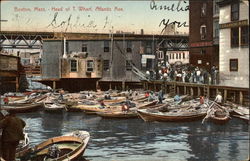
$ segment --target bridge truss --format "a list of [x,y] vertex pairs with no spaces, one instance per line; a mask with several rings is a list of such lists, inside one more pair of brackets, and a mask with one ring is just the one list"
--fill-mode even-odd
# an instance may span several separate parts
[[43,42],[42,39],[51,38],[55,37],[54,36],[54,33],[50,32],[15,32],[1,31],[0,34],[0,48],[2,48],[9,49],[7,48],[16,49],[41,49],[42,47]]

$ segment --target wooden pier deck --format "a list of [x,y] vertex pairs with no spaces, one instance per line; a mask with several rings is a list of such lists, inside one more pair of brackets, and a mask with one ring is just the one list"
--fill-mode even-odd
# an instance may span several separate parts
[[249,107],[249,88],[229,87],[230,86],[211,85],[205,84],[189,83],[179,82],[169,81],[163,82],[165,81],[152,81],[150,82],[142,82],[144,90],[149,90],[158,91],[162,88],[165,93],[169,93],[174,95],[177,94],[185,95],[186,94],[196,97],[198,97],[201,95],[205,96],[210,99],[214,99],[215,98],[217,93],[221,91],[224,101],[229,101],[243,105],[248,105]]

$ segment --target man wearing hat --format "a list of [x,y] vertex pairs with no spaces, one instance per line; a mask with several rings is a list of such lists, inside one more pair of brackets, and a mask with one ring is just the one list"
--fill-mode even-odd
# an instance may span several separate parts
[[214,101],[220,105],[222,105],[223,98],[221,94],[221,92],[218,92]]
[[26,123],[21,119],[17,117],[16,116],[14,113],[10,113],[5,110],[1,110],[0,113],[2,114],[3,118],[0,122],[0,129],[2,129],[2,134],[1,143],[3,148],[2,149],[3,158],[7,161],[14,161],[15,159],[15,157],[16,149],[19,143],[19,141],[24,139],[23,128],[25,127]]

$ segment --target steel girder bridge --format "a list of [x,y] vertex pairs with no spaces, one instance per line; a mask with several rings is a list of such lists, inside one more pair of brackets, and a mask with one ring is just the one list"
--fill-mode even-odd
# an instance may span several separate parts
[[42,39],[52,38],[54,37],[54,33],[52,32],[28,32],[10,31],[0,31],[0,48],[6,49],[10,48],[11,49],[41,49],[42,47],[43,41]]
[[163,37],[159,39],[158,40],[158,44],[156,46],[156,50],[160,50],[165,52],[168,51],[188,51],[189,49],[189,44],[188,46],[189,41],[188,36],[180,36],[177,35],[173,36],[169,36]]

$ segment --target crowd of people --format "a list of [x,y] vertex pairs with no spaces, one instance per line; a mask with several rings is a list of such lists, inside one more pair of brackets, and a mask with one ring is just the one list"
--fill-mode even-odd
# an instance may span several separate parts
[[[219,84],[219,74],[218,67],[214,66],[212,66],[210,70],[205,69],[197,67],[190,65],[172,65],[168,64],[166,67],[164,66],[163,65],[159,71],[159,75],[161,80],[166,79],[166,81],[171,81],[186,82],[191,83],[210,84]],[[156,72],[152,71],[150,73],[150,79],[156,79]],[[168,75],[164,76],[164,74],[165,73]]]

